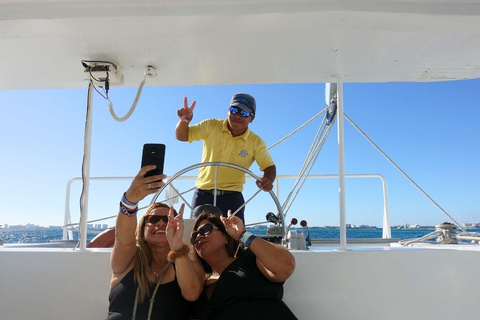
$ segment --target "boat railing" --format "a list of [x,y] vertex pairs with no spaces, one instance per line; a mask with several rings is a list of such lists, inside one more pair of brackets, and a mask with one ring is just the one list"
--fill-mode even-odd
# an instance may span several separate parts
[[[388,206],[388,195],[386,179],[381,174],[346,174],[345,178],[379,178],[382,184],[383,198],[383,220],[382,224],[383,228],[382,234],[382,238],[391,238],[391,231]],[[72,223],[70,207],[71,189],[73,183],[82,181],[82,178],[77,177],[69,180],[66,187],[66,192],[65,209],[63,231],[63,240],[73,240],[73,236],[72,227],[79,226],[79,223]],[[275,183],[275,191],[277,198],[280,198],[280,188],[281,182],[290,179],[297,179],[297,175],[277,175]],[[89,177],[90,182],[97,181],[131,181],[135,177],[131,176],[132,177]],[[339,177],[338,174],[312,174],[307,177],[307,179],[334,179]],[[181,176],[176,179],[179,180],[195,180],[198,176]],[[88,221],[88,223],[99,221],[116,217],[116,215],[112,215],[114,216]],[[87,235],[87,225],[81,227],[80,234]],[[247,179],[253,179],[252,177],[246,176]],[[86,242],[86,235],[84,238]]]

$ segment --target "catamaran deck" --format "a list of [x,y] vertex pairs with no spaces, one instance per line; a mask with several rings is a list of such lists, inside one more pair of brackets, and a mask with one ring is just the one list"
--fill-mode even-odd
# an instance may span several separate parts
[[[478,272],[476,267],[480,262],[477,246],[462,246],[470,250],[455,250],[438,247],[432,248],[373,247],[354,247],[349,251],[338,251],[333,248],[313,248],[309,251],[292,250],[296,260],[296,270],[292,277],[286,281],[284,300],[299,319],[343,319],[352,318],[360,320],[383,319],[450,319],[454,317],[475,319],[480,313],[477,290]],[[111,249],[94,249],[82,252],[64,248],[12,248],[0,245],[0,285],[3,291],[0,307],[3,319],[75,319],[104,319],[107,313],[110,273],[109,258]]]

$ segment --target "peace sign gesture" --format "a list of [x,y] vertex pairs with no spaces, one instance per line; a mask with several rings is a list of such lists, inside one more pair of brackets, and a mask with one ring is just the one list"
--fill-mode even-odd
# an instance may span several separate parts
[[168,217],[168,223],[166,227],[166,236],[171,249],[172,250],[178,250],[184,245],[182,240],[184,229],[184,223],[183,216],[185,204],[182,204],[179,211],[178,215],[174,217],[173,207],[170,207]]
[[242,221],[239,217],[233,215],[231,211],[232,210],[228,210],[228,217],[225,217],[221,216],[220,218],[225,227],[226,230],[229,236],[236,240],[246,231],[245,227]]
[[177,114],[180,119],[180,121],[185,122],[188,124],[192,120],[193,116],[193,110],[196,104],[196,101],[193,101],[189,108],[188,104],[188,100],[187,97],[184,97],[184,107],[178,110],[177,113]]

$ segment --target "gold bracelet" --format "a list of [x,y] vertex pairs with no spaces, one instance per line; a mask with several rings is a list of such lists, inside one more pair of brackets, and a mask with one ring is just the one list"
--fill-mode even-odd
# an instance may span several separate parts
[[166,259],[172,262],[173,262],[178,258],[186,255],[190,253],[190,248],[188,245],[184,244],[183,245],[179,250],[171,250],[168,254]]

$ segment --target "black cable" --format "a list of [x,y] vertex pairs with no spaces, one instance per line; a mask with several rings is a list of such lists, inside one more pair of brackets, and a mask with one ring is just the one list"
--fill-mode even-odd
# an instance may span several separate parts
[[117,66],[115,64],[109,61],[105,61],[91,60],[81,60],[82,65],[86,66],[86,63],[107,63],[113,66]]
[[106,72],[105,87],[106,95],[108,99],[109,83],[109,72],[108,68],[104,68]]
[[[103,80],[95,78],[92,73],[92,66],[91,66],[86,63],[106,64],[108,64],[116,68],[116,65],[113,63],[109,61],[86,60],[85,60],[81,60],[82,65],[89,73],[92,79],[93,79],[98,82],[108,82],[105,80]],[[109,66],[102,66],[103,68],[107,73],[107,80],[109,77]],[[105,85],[109,87],[109,84],[107,84]],[[108,93],[108,89],[106,89],[107,91]]]
[[104,82],[104,80],[96,79],[91,72],[91,68],[89,65],[88,70],[91,77],[92,78],[96,81],[99,82]]

